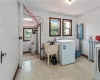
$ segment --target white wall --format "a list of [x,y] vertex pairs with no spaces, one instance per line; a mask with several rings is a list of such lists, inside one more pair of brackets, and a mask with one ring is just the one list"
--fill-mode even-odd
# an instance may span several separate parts
[[[76,18],[75,17],[63,15],[50,13],[46,12],[34,11],[30,10],[34,15],[35,16],[40,16],[43,20],[43,24],[42,28],[43,26],[42,34],[41,39],[42,37],[42,42],[41,40],[42,44],[41,42],[42,46],[40,47],[43,47],[43,43],[45,42],[54,40],[55,37],[49,37],[49,17],[52,17],[64,19],[72,19],[72,36],[68,37],[68,35],[66,38],[75,40],[77,43],[76,36]],[[78,49],[78,46],[76,42],[76,49]],[[44,50],[42,53],[42,57],[44,54]],[[62,22],[61,21],[61,23],[62,23]]]
[[[19,45],[18,30],[18,7],[17,0],[7,0],[9,1],[5,0],[0,0],[0,22],[3,22],[1,23],[0,23],[0,27],[2,34],[2,36],[0,38],[2,43],[0,43],[0,45],[2,45],[1,48],[2,47],[2,51],[7,53],[7,56],[5,57],[3,57],[3,61],[2,65],[0,62],[0,80],[13,80],[13,78],[17,68],[19,60]],[[1,50],[1,49],[0,47],[0,52]]]
[[[25,52],[29,51],[29,49],[30,41],[23,41],[23,52]],[[23,26],[23,28],[33,28],[33,26]]]
[[94,35],[100,35],[100,8],[95,10],[94,10],[85,14],[78,17],[78,21],[77,22],[78,24],[83,23],[84,25],[84,34],[83,47],[83,54],[89,55],[88,54],[88,50],[89,44],[88,46],[88,41],[86,41],[86,36],[87,34]]
[[23,52],[25,52],[29,51],[29,49],[30,41],[24,41],[23,44]]
[[[37,34],[32,34],[32,36],[30,40],[31,41],[24,41],[23,44],[23,52],[26,52],[30,50],[28,49],[33,47],[32,52],[36,52],[37,50],[37,45],[38,47],[37,42]],[[34,42],[34,45],[32,47],[31,42]]]

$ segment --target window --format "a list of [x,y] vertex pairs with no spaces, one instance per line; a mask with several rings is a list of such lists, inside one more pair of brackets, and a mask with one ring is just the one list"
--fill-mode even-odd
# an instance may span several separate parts
[[72,20],[67,19],[63,19],[62,22],[62,35],[65,36],[72,36]]
[[61,19],[59,18],[54,18],[50,17],[49,20],[49,36],[60,36],[61,34]]
[[23,41],[30,41],[30,39],[32,36],[33,29],[31,28],[23,28]]

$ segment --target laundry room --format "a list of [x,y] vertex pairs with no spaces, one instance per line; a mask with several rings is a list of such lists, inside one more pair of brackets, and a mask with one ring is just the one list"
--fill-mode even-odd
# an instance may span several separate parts
[[[84,14],[78,17],[67,15],[51,13],[47,12],[28,9],[30,7],[24,5],[24,10],[23,15],[27,15],[31,17],[35,22],[35,23],[40,26],[37,27],[39,31],[40,30],[39,36],[40,35],[39,39],[40,45],[38,46],[39,52],[38,59],[39,59],[43,62],[41,63],[40,61],[39,65],[41,64],[45,64],[41,66],[48,66],[47,70],[49,70],[49,67],[53,67],[52,69],[55,69],[53,73],[57,74],[56,73],[56,69],[54,67],[56,67],[58,68],[59,66],[65,68],[69,68],[68,72],[72,72],[71,75],[73,74],[73,76],[75,79],[76,80],[90,80],[96,78],[98,80],[98,76],[96,76],[97,73],[97,75],[99,74],[98,71],[96,73],[96,69],[98,70],[96,66],[98,65],[97,62],[99,61],[95,60],[95,47],[96,48],[98,48],[98,46],[95,46],[99,44],[100,36],[99,27],[100,25],[98,21],[99,19],[99,17],[97,16],[100,10],[100,9],[97,9]],[[95,72],[96,74],[94,74],[94,63],[95,65]],[[77,79],[76,75],[77,76],[82,76]],[[67,70],[64,74],[67,75]],[[74,75],[74,70],[76,74]],[[95,18],[92,16],[95,15]],[[71,66],[71,69],[68,67]],[[86,77],[85,74],[88,74]],[[37,18],[39,15],[39,19]],[[61,70],[61,68],[57,71]],[[48,74],[49,73],[45,74],[48,75]],[[64,79],[66,79],[65,76]],[[88,70],[86,69],[89,68]],[[42,75],[44,76],[43,73]],[[20,75],[19,78],[21,77]],[[31,16],[30,14],[31,12]],[[82,73],[81,71],[82,69]],[[63,71],[61,72],[63,73]],[[84,74],[84,78],[83,76]],[[95,75],[95,77],[93,76]],[[24,46],[25,48],[25,45]],[[97,56],[99,55],[96,55]]]
[[0,0],[0,54],[0,80],[100,80],[100,1],[98,0]]
[[[37,21],[35,21],[38,25],[37,20],[38,22],[39,21],[36,16],[42,17],[41,18],[41,27],[37,27],[40,28],[41,28],[40,33],[40,48],[39,57],[38,57],[47,67],[48,64],[48,68],[50,66],[56,66],[61,65],[62,67],[64,66],[68,67],[68,65],[69,65],[73,66],[72,68],[73,70],[73,67],[77,67],[76,63],[77,64],[79,64],[82,68],[84,73],[88,73],[89,75],[88,76],[84,76],[86,80],[94,79],[93,75],[94,67],[94,61],[95,45],[99,44],[99,25],[100,25],[96,19],[93,19],[93,15],[96,15],[95,10],[91,12],[85,14],[79,17],[65,15],[52,13],[45,12],[34,10],[28,10],[34,15],[34,19],[27,11],[25,12],[24,10],[24,14],[31,16],[31,17],[34,21],[36,18]],[[89,67],[90,68],[88,72],[87,71],[86,67]],[[97,8],[96,12],[100,11]],[[97,16],[94,18],[98,18],[98,16]],[[27,9],[29,8],[27,7],[26,7]],[[89,74],[90,72],[92,74]],[[82,77],[78,78],[81,79],[81,78]],[[96,29],[95,27],[96,25]],[[84,67],[83,65],[84,63]],[[81,74],[80,75],[81,77]],[[91,76],[93,77],[90,77]]]

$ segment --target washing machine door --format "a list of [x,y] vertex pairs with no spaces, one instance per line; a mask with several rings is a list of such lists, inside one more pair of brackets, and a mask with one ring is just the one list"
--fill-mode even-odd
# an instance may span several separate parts
[[96,46],[95,51],[96,51],[95,54],[95,62],[94,60],[95,68],[95,72],[94,70],[95,77],[94,75],[95,79],[96,80],[100,80],[100,45],[98,46]]
[[100,48],[98,51],[98,69],[100,73]]

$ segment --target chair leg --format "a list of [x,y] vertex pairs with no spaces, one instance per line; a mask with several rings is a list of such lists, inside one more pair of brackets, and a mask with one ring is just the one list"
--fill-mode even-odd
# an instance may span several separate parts
[[48,67],[49,65],[49,54],[48,56]]

